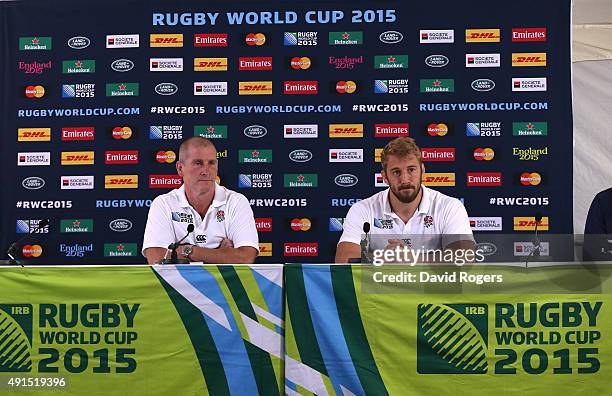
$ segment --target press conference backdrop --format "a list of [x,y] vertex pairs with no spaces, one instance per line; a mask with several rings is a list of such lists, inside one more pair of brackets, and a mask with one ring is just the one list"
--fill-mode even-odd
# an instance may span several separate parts
[[[426,171],[424,184],[464,201],[475,233],[528,233],[534,229],[536,211],[543,213],[540,232],[572,233],[572,131],[569,41],[570,1],[460,2],[441,0],[434,3],[389,1],[362,3],[338,1],[328,4],[306,1],[253,3],[235,2],[158,2],[110,1],[93,5],[74,1],[1,3],[2,81],[2,247],[31,232],[18,252],[34,262],[136,263],[144,260],[139,255],[148,208],[154,197],[182,184],[175,171],[179,143],[194,134],[212,139],[219,151],[219,183],[248,196],[257,221],[264,262],[330,262],[342,229],[342,221],[351,204],[386,188],[380,176],[380,149],[392,138],[411,135],[423,149]],[[37,222],[49,218],[49,225],[38,231]]]

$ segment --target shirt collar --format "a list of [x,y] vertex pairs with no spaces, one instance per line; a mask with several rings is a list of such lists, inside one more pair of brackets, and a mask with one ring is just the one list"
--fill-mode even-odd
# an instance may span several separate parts
[[[415,213],[420,214],[428,214],[431,206],[431,193],[430,189],[423,185],[420,186],[423,192],[421,201]],[[393,211],[391,207],[389,198],[390,188],[386,189],[383,196],[384,202],[383,214],[387,215],[396,215]]]
[[[226,190],[215,182],[215,194],[211,203],[211,207],[219,207],[225,205],[227,201],[227,195]],[[192,207],[187,199],[185,191],[184,183],[180,188],[177,189],[177,193],[179,202],[179,205],[183,208],[188,208]]]

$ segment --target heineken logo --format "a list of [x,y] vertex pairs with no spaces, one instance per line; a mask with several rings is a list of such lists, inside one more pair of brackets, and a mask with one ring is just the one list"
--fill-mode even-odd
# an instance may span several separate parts
[[137,255],[137,243],[104,243],[104,257],[133,257]]
[[454,92],[454,79],[420,79],[420,92],[430,93],[447,92]]
[[284,187],[318,187],[318,174],[284,174]]
[[513,136],[547,136],[547,122],[513,122]]
[[93,232],[93,223],[94,223],[93,219],[61,219],[60,222],[60,233],[86,233]]
[[62,62],[62,69],[64,74],[95,73],[95,60],[67,60]]
[[52,50],[52,37],[19,37],[19,50]]
[[239,163],[272,163],[272,150],[266,150],[252,149],[250,150],[239,150]]
[[228,135],[228,125],[195,125],[194,128],[194,136],[200,136],[209,139],[227,139]]
[[374,69],[404,69],[408,68],[408,55],[382,55],[374,57]]
[[363,32],[359,31],[345,32],[329,32],[329,45],[363,45]]
[[139,83],[107,83],[106,86],[106,97],[127,96],[139,96]]

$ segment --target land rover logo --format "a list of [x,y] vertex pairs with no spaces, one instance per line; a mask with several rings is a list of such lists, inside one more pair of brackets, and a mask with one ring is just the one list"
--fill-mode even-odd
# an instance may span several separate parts
[[310,151],[303,149],[296,149],[289,153],[289,157],[292,161],[297,162],[306,162],[310,161],[313,157],[313,155]]
[[126,72],[132,70],[134,66],[134,64],[131,60],[127,59],[117,59],[111,63],[111,69],[118,72]]
[[109,228],[113,231],[118,232],[125,232],[131,229],[133,225],[131,221],[127,219],[114,219],[116,220],[112,220],[109,224]]
[[160,95],[172,95],[178,92],[178,86],[172,83],[161,83],[155,86],[155,92],[159,94]]
[[252,126],[248,126],[244,129],[244,133],[247,137],[252,138],[260,138],[266,135],[268,130],[264,127],[259,125],[250,125]]
[[487,256],[494,255],[497,251],[497,247],[495,244],[488,242],[481,242],[483,243],[478,243],[476,246],[476,250],[480,250],[482,254],[482,255]]
[[474,80],[471,84],[472,89],[476,91],[483,92],[490,91],[494,89],[495,85],[494,81],[493,81],[489,79],[476,79],[478,80]]
[[425,60],[425,64],[430,67],[443,67],[449,64],[449,58],[443,55],[429,55]]
[[80,36],[76,36],[71,38],[67,41],[68,46],[71,48],[79,50],[82,49],[87,48],[90,44],[90,39],[86,37]]
[[379,36],[380,41],[386,44],[395,44],[401,42],[403,39],[403,34],[397,31],[387,31],[382,33]]
[[27,177],[29,178],[25,178],[22,182],[22,186],[27,189],[32,190],[34,190],[42,188],[45,184],[45,180],[39,177]]
[[358,179],[355,175],[349,174],[341,174],[337,176],[336,176],[334,180],[335,184],[341,187],[350,187],[354,186],[358,183]]

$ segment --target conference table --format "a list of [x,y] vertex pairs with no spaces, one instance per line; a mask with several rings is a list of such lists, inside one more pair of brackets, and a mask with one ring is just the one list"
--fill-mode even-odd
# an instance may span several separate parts
[[548,263],[531,263],[528,269],[517,263],[453,266],[428,265],[398,266],[307,264],[121,266],[117,265],[0,267],[0,394],[133,395],[483,395],[608,394],[612,346],[608,340],[612,326],[612,264]]

